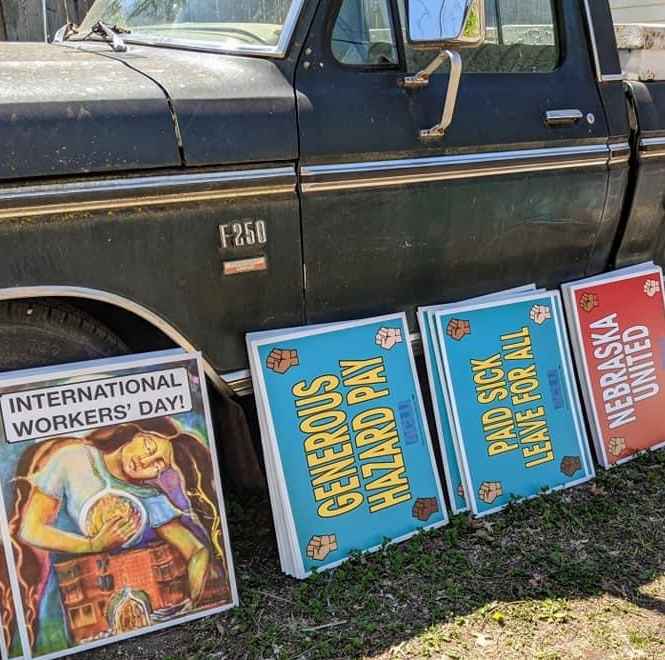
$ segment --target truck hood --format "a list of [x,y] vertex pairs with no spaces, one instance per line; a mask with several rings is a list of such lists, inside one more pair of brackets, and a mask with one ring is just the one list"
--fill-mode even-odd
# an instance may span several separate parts
[[181,162],[173,119],[165,93],[155,82],[120,62],[91,52],[40,43],[0,43],[0,180],[69,175],[179,166]]
[[293,86],[274,60],[131,44],[126,53],[114,53],[106,43],[87,41],[83,42],[67,42],[67,46],[110,57],[155,81],[168,96],[177,119],[186,165],[193,166],[270,162],[295,159],[297,155],[296,107]]
[[216,166],[294,160],[297,156],[297,137],[295,99],[292,86],[273,60],[131,45],[126,53],[114,53],[108,44],[100,41],[69,41],[61,45],[0,43],[0,180],[192,166]]

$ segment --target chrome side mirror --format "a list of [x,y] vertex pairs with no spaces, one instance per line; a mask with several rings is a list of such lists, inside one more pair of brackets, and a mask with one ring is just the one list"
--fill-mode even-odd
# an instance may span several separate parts
[[420,139],[430,139],[443,138],[452,121],[457,101],[462,71],[462,60],[458,52],[452,49],[474,47],[480,46],[485,40],[485,11],[484,0],[407,0],[407,41],[413,48],[430,49],[442,49],[438,56],[426,67],[415,75],[405,77],[402,85],[408,88],[420,88],[428,85],[432,74],[447,60],[450,62],[450,74],[447,93],[441,120],[436,126],[420,131]]

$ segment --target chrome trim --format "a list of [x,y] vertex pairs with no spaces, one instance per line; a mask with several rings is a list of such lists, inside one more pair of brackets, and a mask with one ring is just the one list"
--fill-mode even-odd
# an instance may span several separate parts
[[601,82],[624,82],[626,78],[625,73],[621,73],[619,74],[603,74],[601,77]]
[[654,138],[642,138],[639,143],[640,149],[640,158],[644,159],[659,158],[665,157],[665,137],[656,137]]
[[630,161],[631,153],[631,145],[627,142],[619,143],[609,144],[610,155],[609,164],[611,166],[628,163]]
[[585,115],[578,109],[562,109],[560,110],[548,110],[545,114],[545,124],[548,126],[559,126],[569,124],[574,124],[583,119]]
[[599,53],[595,32],[595,27],[593,21],[589,0],[584,0],[584,6],[590,38],[597,81],[602,81],[603,73],[601,69]]
[[606,143],[577,147],[564,147],[480,153],[450,156],[365,162],[327,165],[301,166],[300,172],[302,179],[301,188],[304,193],[356,188],[380,187],[422,182],[439,181],[512,174],[536,171],[570,169],[584,167],[608,166],[610,150]]
[[305,0],[293,0],[286,18],[281,30],[278,42],[275,46],[262,46],[258,45],[246,46],[242,44],[232,48],[226,47],[221,47],[215,42],[194,41],[164,37],[151,37],[147,35],[143,36],[140,32],[133,30],[131,34],[123,37],[123,41],[128,44],[162,47],[204,52],[224,53],[234,55],[253,55],[274,58],[285,58],[287,53],[301,13]]
[[[54,285],[56,286],[36,286],[5,288],[0,289],[0,301],[39,298],[71,298],[93,300],[106,303],[126,310],[141,318],[159,330],[178,346],[188,352],[193,352],[197,351],[193,344],[172,325],[167,321],[149,309],[131,300],[120,295],[101,290],[79,287]],[[232,389],[204,357],[203,364],[205,372],[215,387],[220,393],[228,395],[232,393]]]
[[249,369],[247,369],[236,371],[223,374],[224,380],[231,388],[236,396],[247,396],[253,394],[253,383]]
[[130,207],[180,204],[227,198],[283,194],[296,191],[296,172],[294,166],[262,169],[130,177],[126,178],[110,178],[61,183],[48,183],[30,186],[21,186],[0,188],[0,218],[25,217],[63,213],[126,208]]

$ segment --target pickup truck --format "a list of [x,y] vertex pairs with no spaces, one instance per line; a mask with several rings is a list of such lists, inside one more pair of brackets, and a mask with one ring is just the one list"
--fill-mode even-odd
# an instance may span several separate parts
[[[665,81],[624,80],[610,7],[606,0],[426,0],[245,0],[241,3],[204,0],[97,0],[81,26],[65,26],[52,44],[1,43],[0,52],[0,370],[174,346],[203,351],[210,381],[224,394],[249,390],[244,334],[248,331],[360,317],[402,309],[412,315],[417,306],[463,298],[531,281],[545,287],[615,267],[665,256]],[[422,36],[418,7],[445,19],[463,7],[465,32]]]

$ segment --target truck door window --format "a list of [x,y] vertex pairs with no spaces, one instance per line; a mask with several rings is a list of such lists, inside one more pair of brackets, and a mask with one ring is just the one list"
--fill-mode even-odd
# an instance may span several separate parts
[[[485,0],[487,27],[486,42],[481,48],[461,51],[464,62],[464,73],[537,73],[550,72],[558,67],[560,55],[556,17],[552,0]],[[432,52],[413,49],[405,43],[405,49],[408,71],[413,72],[421,69],[432,60]],[[402,29],[405,30],[405,0],[398,0]]]
[[399,62],[394,33],[390,0],[344,0],[337,15],[333,29],[331,45],[334,56],[341,64],[368,67],[395,66]]

